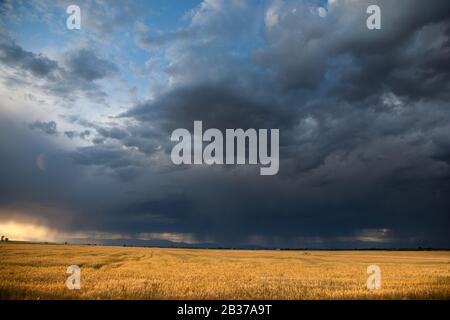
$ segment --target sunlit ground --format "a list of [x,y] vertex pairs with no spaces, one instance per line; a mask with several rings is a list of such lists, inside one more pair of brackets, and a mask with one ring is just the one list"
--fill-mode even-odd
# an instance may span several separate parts
[[[263,251],[205,250],[114,247],[1,243],[0,248],[0,298],[5,299],[450,299],[450,252],[333,251]],[[78,265],[81,269],[81,290],[69,290],[66,286],[68,265]],[[374,264],[381,268],[381,290],[371,290],[367,289],[367,267]]]

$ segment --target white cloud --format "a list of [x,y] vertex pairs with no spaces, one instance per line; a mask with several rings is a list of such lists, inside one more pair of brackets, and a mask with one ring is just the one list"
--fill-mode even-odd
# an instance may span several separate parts
[[267,10],[265,18],[265,23],[267,28],[270,29],[274,27],[278,24],[279,18],[278,8],[276,7],[271,7]]
[[327,16],[327,12],[325,8],[321,7],[318,8],[318,13],[320,17],[325,18]]

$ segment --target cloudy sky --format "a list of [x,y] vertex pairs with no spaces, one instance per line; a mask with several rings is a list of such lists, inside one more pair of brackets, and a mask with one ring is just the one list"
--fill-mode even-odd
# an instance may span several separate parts
[[[340,248],[450,246],[450,1],[446,0],[321,0],[265,0],[101,1],[5,1],[0,1],[0,232],[12,239],[156,245]],[[193,120],[202,120],[204,128],[280,128],[280,168],[277,176],[261,176],[256,165],[175,166],[170,160],[172,130],[193,127]],[[366,8],[371,4],[380,5],[382,30],[368,30]],[[81,30],[66,29],[67,7],[75,3],[81,8]]]

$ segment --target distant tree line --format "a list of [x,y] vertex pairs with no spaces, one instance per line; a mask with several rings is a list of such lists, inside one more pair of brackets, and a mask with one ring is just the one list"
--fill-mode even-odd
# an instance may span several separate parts
[[1,242],[8,242],[9,240],[9,238],[8,238],[3,235],[1,237]]

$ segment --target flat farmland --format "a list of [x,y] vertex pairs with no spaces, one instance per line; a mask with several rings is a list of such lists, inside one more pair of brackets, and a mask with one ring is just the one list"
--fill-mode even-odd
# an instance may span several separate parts
[[[0,248],[0,299],[450,299],[450,252],[446,251],[277,251],[177,249],[43,244],[1,243]],[[65,283],[69,276],[66,272],[69,265],[79,265],[81,272],[81,289],[69,290]],[[368,277],[367,270],[368,265],[378,265],[381,271],[381,289],[369,290],[366,285]]]

